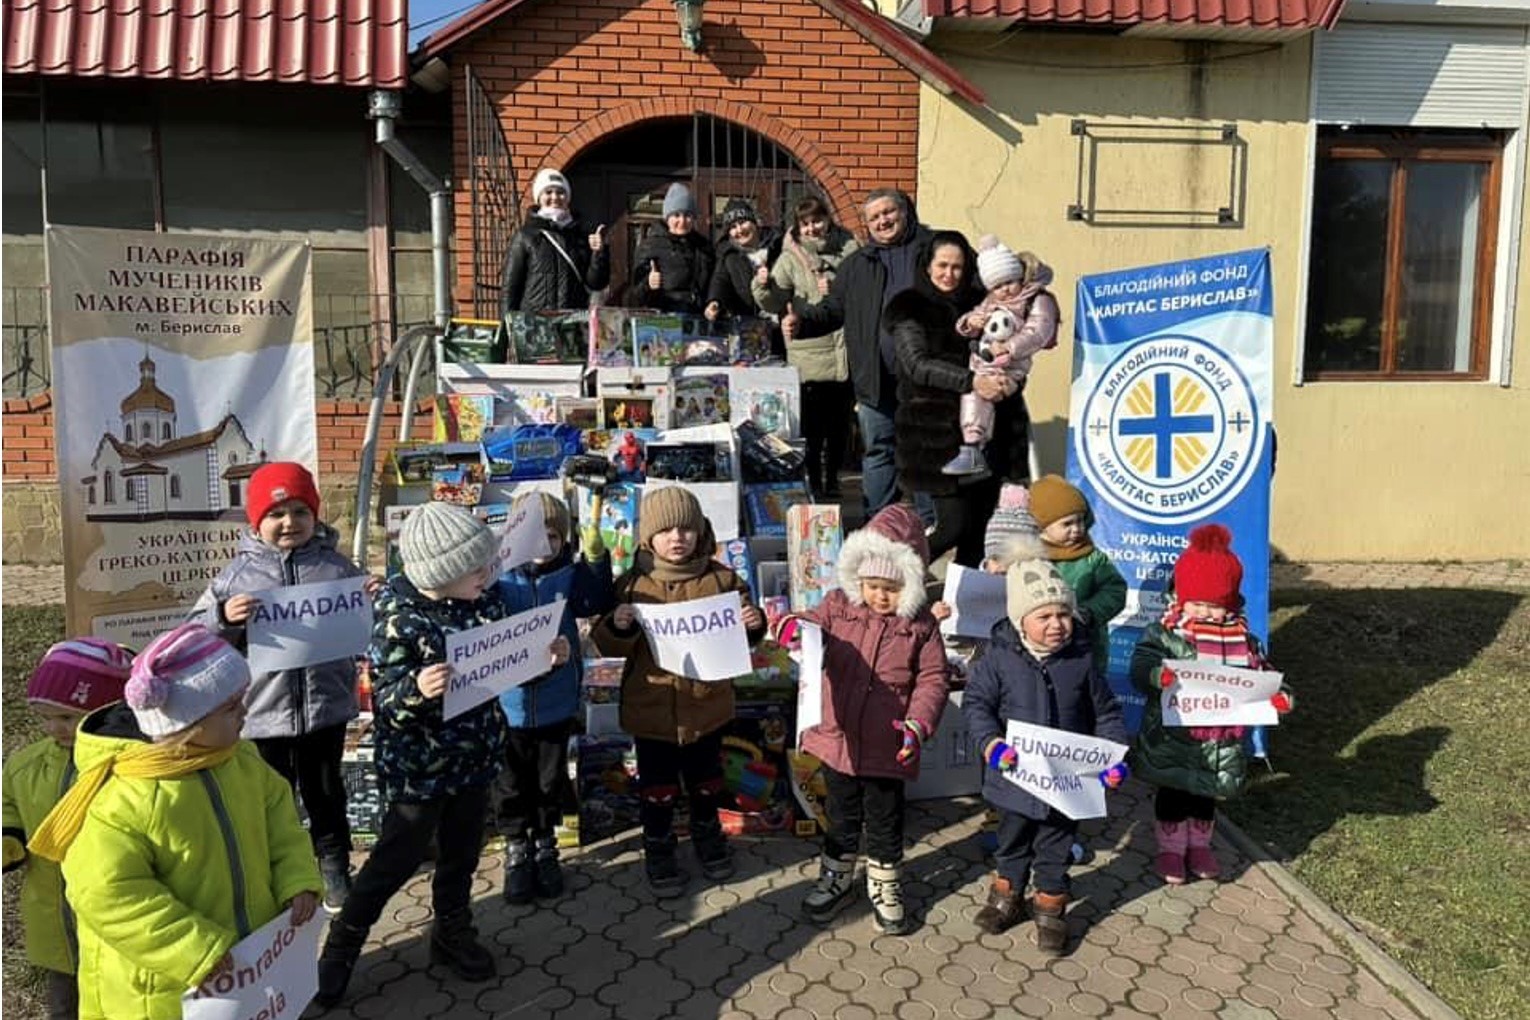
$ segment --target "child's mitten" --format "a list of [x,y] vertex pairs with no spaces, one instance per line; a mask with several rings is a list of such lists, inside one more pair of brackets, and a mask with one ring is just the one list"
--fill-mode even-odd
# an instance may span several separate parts
[[776,640],[779,645],[789,651],[794,651],[799,649],[801,645],[801,630],[799,619],[793,616],[788,616],[781,620],[777,630]]
[[597,561],[605,557],[607,551],[598,527],[594,524],[580,526],[581,552],[587,562]]
[[1122,761],[1099,773],[1099,779],[1103,786],[1110,790],[1119,789],[1130,775],[1130,770],[1126,762]]
[[989,767],[1002,773],[1015,770],[1018,766],[1018,754],[1012,746],[1001,740],[995,740],[990,746],[987,757]]
[[1285,714],[1291,711],[1294,707],[1294,696],[1290,691],[1283,690],[1271,697],[1270,702],[1278,714]]
[[1167,689],[1173,686],[1177,680],[1177,676],[1172,670],[1167,667],[1163,667],[1160,674],[1160,684],[1163,689]]
[[913,718],[903,720],[894,720],[892,724],[893,728],[902,732],[902,747],[895,757],[898,763],[906,766],[917,762],[926,736],[923,725]]

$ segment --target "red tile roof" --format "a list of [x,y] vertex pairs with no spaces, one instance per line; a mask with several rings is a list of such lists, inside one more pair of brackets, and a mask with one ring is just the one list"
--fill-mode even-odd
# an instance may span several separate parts
[[[917,40],[902,31],[892,22],[864,6],[857,0],[816,0],[828,13],[837,17],[928,84],[947,95],[956,95],[980,106],[987,102],[984,93],[958,71]],[[485,0],[478,5],[426,38],[418,47],[417,56],[422,59],[441,54],[461,41],[514,10],[528,0]]]
[[924,12],[931,17],[984,18],[1011,18],[1026,22],[1099,26],[1180,25],[1276,31],[1294,31],[1333,27],[1345,0],[924,0]]
[[407,0],[4,0],[4,73],[140,79],[304,83],[402,89],[407,81]]

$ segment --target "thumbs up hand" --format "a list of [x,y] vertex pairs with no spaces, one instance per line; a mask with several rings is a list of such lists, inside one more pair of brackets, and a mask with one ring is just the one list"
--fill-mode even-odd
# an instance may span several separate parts
[[588,240],[588,244],[592,254],[598,253],[603,249],[604,243],[604,235],[606,228],[604,224],[597,226],[594,232],[589,235]]
[[663,289],[663,280],[662,275],[658,267],[658,259],[653,259],[650,263],[650,269],[647,280],[648,289],[652,291],[658,291]]
[[788,341],[795,339],[800,326],[800,317],[795,313],[792,303],[788,301],[785,313],[781,320],[781,325],[783,336]]

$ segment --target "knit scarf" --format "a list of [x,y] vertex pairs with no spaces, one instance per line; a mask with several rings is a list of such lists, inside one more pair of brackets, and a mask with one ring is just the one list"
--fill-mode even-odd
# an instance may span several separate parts
[[[1259,668],[1262,664],[1252,652],[1246,621],[1239,615],[1231,615],[1222,623],[1191,619],[1176,602],[1170,606],[1162,619],[1162,624],[1192,644],[1198,660],[1245,668]],[[1241,739],[1246,729],[1241,726],[1221,727],[1192,727],[1188,729],[1192,738],[1198,740]]]
[[1042,535],[1041,540],[1049,560],[1056,562],[1068,562],[1084,558],[1093,552],[1095,548],[1091,540],[1086,537],[1081,544],[1070,546],[1061,545],[1051,542]]
[[647,574],[662,583],[673,583],[696,578],[705,572],[712,560],[711,556],[704,554],[702,546],[698,542],[698,551],[690,560],[680,563],[672,563],[658,557],[649,550],[640,548],[635,557],[635,572]]
[[546,219],[560,228],[568,225],[572,220],[572,214],[566,209],[555,207],[544,207],[536,209],[536,214],[539,218]]
[[76,782],[45,818],[28,844],[29,851],[50,860],[62,862],[70,846],[81,830],[91,803],[112,775],[138,779],[174,779],[215,767],[231,759],[237,751],[237,744],[213,750],[186,745],[141,744],[118,752],[81,773]]

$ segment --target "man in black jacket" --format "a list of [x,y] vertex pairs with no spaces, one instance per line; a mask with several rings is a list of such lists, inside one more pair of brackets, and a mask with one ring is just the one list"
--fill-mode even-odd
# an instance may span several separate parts
[[913,285],[920,255],[934,233],[919,222],[911,198],[898,189],[876,189],[869,193],[861,214],[868,230],[869,243],[844,260],[827,296],[818,306],[790,307],[782,325],[788,338],[818,336],[843,326],[863,443],[862,484],[868,518],[897,499],[894,424],[896,405],[896,359],[893,341],[883,324],[883,310],[893,296]]

